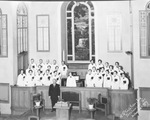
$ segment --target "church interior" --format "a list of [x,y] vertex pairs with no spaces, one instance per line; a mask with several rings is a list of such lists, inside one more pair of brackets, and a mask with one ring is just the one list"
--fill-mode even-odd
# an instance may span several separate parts
[[[150,76],[149,70],[150,66],[150,0],[116,0],[82,1],[42,1],[38,0],[32,1],[28,0],[26,1],[0,1],[0,120],[1,120],[2,116],[11,116],[10,120],[17,120],[12,118],[17,115],[23,115],[27,112],[31,113],[32,109],[32,102],[33,94],[38,93],[42,96],[43,104],[42,108],[36,109],[37,115],[32,116],[37,116],[41,113],[41,120],[55,120],[58,116],[57,120],[106,120],[110,117],[110,120],[150,120],[150,84],[149,80]],[[74,105],[71,109],[72,113],[70,117],[66,116],[64,118],[58,115],[59,110],[51,113],[50,111],[52,107],[51,102],[48,95],[48,91],[50,83],[36,83],[33,85],[18,85],[17,81],[21,70],[30,74],[30,65],[32,60],[36,65],[33,67],[42,67],[40,66],[36,66],[38,63],[45,64],[49,63],[52,70],[52,64],[57,64],[59,69],[63,60],[67,68],[67,78],[72,72],[73,78],[75,75],[75,85],[74,87],[73,82],[62,85],[60,77],[60,99],[65,99]],[[111,71],[105,69],[111,67],[115,69],[117,62],[120,67],[119,69],[123,71],[120,75],[119,80],[124,75],[127,79],[128,85],[123,88],[119,85],[117,89],[112,84],[110,88],[108,84],[97,85],[98,83],[92,83],[88,86],[86,75],[91,74],[89,70],[93,71],[93,65],[90,70],[88,65],[93,64],[98,65],[100,61],[104,66],[97,70],[96,66],[94,72],[102,72],[102,68],[109,72]],[[88,108],[88,98],[93,98],[97,99],[100,95],[105,97],[100,97],[101,101],[103,101],[104,108],[103,109],[96,107],[97,103],[96,101],[92,110]],[[39,120],[39,117],[30,119],[31,120]],[[34,74],[38,74],[38,70],[36,71],[32,70]],[[46,114],[47,118],[44,118],[44,113]],[[36,78],[36,76],[32,76],[32,78]],[[67,112],[63,114],[71,114]]]

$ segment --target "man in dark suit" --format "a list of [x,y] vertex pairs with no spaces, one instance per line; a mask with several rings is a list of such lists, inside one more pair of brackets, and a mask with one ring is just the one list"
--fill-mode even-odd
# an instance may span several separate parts
[[51,98],[52,107],[52,111],[50,112],[52,112],[56,109],[53,108],[55,104],[55,102],[56,104],[58,100],[60,95],[60,87],[57,83],[56,85],[57,80],[55,79],[53,79],[53,85],[52,83],[49,87],[49,94],[48,92],[49,96],[50,100]]

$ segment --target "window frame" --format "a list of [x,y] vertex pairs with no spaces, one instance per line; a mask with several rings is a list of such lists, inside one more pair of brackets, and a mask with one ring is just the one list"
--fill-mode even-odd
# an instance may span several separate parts
[[[150,55],[148,55],[148,36],[150,36],[150,34],[148,34],[148,25],[147,24],[148,24],[148,20],[147,20],[148,18],[147,18],[148,16],[147,16],[148,12],[150,14],[150,9],[149,10],[145,9],[145,10],[139,10],[139,39],[140,39],[140,42],[139,42],[140,44],[139,44],[139,47],[140,47],[140,57],[141,59],[150,59]],[[142,25],[141,26],[142,22],[141,21],[142,18],[141,18],[141,13],[142,13],[142,11],[144,11],[146,14],[145,20],[147,21],[145,23],[146,24],[145,30],[146,30],[146,33],[145,34],[146,34],[145,37],[147,37],[145,38],[146,39],[146,44],[145,45],[146,45],[146,55],[144,56],[144,55],[142,55],[142,46],[141,46],[143,41],[142,41],[141,37],[142,37],[141,28],[142,28]],[[150,43],[150,37],[149,37],[149,43]],[[148,5],[148,4],[147,4]],[[150,28],[149,29],[150,29]],[[149,30],[150,31],[150,30]]]
[[[107,52],[110,53],[122,53],[123,51],[123,49],[122,40],[123,42],[122,37],[122,17],[121,13],[113,13],[115,14],[110,14],[108,17],[110,17],[110,15],[113,16],[111,15],[116,16],[114,15],[120,16],[120,31],[121,29],[120,38],[120,50],[116,50],[116,44],[117,42],[115,38],[113,42],[114,46],[114,49],[112,50],[110,50],[110,45],[109,45],[111,41],[110,42],[109,35],[109,31],[110,25],[109,25],[107,20],[107,25],[108,23],[107,30],[108,35],[107,40]],[[107,18],[107,19],[108,19],[109,18]]]
[[[50,52],[50,18],[49,14],[40,14],[36,15],[36,44],[37,42],[36,47],[37,45],[36,49],[37,47],[37,52]],[[39,30],[38,23],[38,19],[39,15],[40,17],[44,16],[47,16],[48,18],[48,26],[44,28],[48,28],[48,50],[39,50],[38,45],[39,44],[38,39],[38,28]]]
[[[67,2],[69,3],[67,4],[65,13],[66,15],[66,40],[67,40],[66,43],[67,57],[66,55],[67,59],[68,64],[69,63],[89,63],[89,62],[92,58],[96,59],[96,54],[95,56],[96,49],[93,51],[95,51],[93,55],[92,50],[93,50],[92,45],[92,20],[94,20],[94,48],[96,48],[95,45],[95,19],[94,15],[95,16],[94,7],[92,3],[93,9],[91,9],[91,7],[88,2],[89,2],[91,1],[83,2],[85,1],[80,1],[79,3],[84,5],[88,8],[89,12],[89,24],[88,22],[89,26],[89,55],[90,53],[89,58],[89,60],[83,60],[85,61],[79,60],[75,60],[75,46],[74,48],[75,44],[75,33],[73,32],[76,32],[72,29],[74,29],[74,17],[73,19],[74,15],[73,16],[74,12],[74,9],[78,3],[77,2],[79,1],[69,1],[71,2]],[[67,26],[68,28],[67,23],[68,20],[71,20],[71,27],[72,25],[71,29],[72,27],[71,31],[72,35],[71,34],[72,40],[72,54],[68,54],[68,38],[67,29],[68,31]],[[74,4],[71,8],[71,10],[69,10],[67,9],[69,5],[72,2],[74,2]],[[68,18],[67,13],[71,13],[72,14],[70,18],[70,15]],[[72,57],[72,60],[69,60],[68,58],[71,57]],[[94,13],[93,17],[91,14]]]
[[[2,14],[2,12],[1,12],[1,16],[3,17],[4,16],[6,17],[6,55],[0,55],[0,58],[8,58],[8,17],[7,14]],[[1,29],[1,32],[3,32],[3,28]],[[3,37],[1,37],[3,41]],[[1,23],[3,23],[1,22]],[[2,10],[1,10],[2,11]]]

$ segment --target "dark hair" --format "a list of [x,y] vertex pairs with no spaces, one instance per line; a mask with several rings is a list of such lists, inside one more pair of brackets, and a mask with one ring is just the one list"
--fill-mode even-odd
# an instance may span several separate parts
[[24,69],[20,69],[20,74],[22,70],[24,74]]
[[48,71],[49,72],[51,70],[47,69],[46,72]]
[[108,72],[109,74],[109,70],[105,70]]
[[101,58],[100,60],[99,58],[98,63],[99,61],[102,62]]
[[119,62],[116,62],[114,63],[119,65]]
[[109,68],[111,67],[114,68],[114,66],[112,65],[110,65]]
[[115,69],[114,74],[115,72],[118,73]]
[[31,72],[29,71],[33,72],[31,69],[27,72]]

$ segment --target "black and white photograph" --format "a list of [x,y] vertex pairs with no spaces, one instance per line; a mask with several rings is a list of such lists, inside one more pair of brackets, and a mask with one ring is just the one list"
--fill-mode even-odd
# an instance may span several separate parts
[[65,0],[67,1],[57,0],[0,0],[0,120],[150,120],[150,0],[86,0]]

